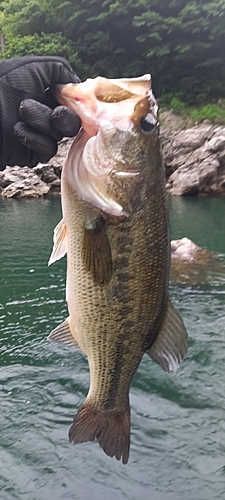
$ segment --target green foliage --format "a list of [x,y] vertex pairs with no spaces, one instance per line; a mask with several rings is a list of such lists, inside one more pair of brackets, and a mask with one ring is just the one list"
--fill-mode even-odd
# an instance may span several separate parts
[[40,33],[45,30],[46,26],[45,19],[45,12],[39,0],[16,0],[15,2],[11,0],[1,2],[0,7],[3,14],[1,21],[1,28],[5,36],[6,35],[23,36],[32,35],[35,33]]
[[75,50],[73,42],[67,39],[60,33],[53,33],[47,34],[41,33],[39,36],[36,32],[34,35],[27,35],[22,37],[18,35],[15,37],[9,36],[6,43],[5,52],[0,55],[1,59],[6,58],[23,56],[24,55],[56,55],[60,56],[65,57],[75,66],[79,69],[81,62]]
[[173,97],[171,100],[171,110],[175,113],[181,115],[186,115],[187,113],[187,107],[185,103],[181,101],[178,97]]
[[190,117],[194,123],[199,123],[205,120],[209,120],[212,122],[218,123],[225,124],[225,102],[222,98],[218,104],[207,104],[203,106],[194,108],[187,105],[187,103],[182,102],[180,98],[171,94],[169,94],[159,101],[161,110],[166,109],[172,110],[172,112],[178,115],[183,116]]
[[29,55],[33,54],[37,55],[39,53],[55,55],[56,54],[62,52],[63,43],[65,48],[65,52],[69,55],[71,42],[65,39],[60,33],[47,35],[42,32],[39,36],[36,32],[34,35],[19,36],[19,35],[15,37],[9,36],[6,41],[5,53],[1,54],[1,58],[18,57],[24,55]]
[[220,108],[217,104],[208,104],[206,105],[196,109],[190,110],[189,115],[191,119],[195,122],[200,122],[206,119],[210,120],[210,121],[218,123],[225,124],[225,110]]
[[[225,0],[140,0],[58,0],[2,0],[0,4],[0,28],[6,39],[6,51],[4,57],[26,53],[57,53],[68,58],[82,79],[99,74],[110,77],[132,76],[151,71],[153,78],[154,91],[158,97],[170,93],[182,102],[187,102],[189,106],[199,107],[207,101],[217,102],[219,98],[225,98],[225,29]],[[180,108],[181,104],[175,101],[172,106]]]

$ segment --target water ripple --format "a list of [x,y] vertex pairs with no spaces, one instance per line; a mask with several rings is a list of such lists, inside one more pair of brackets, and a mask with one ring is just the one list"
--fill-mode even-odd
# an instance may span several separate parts
[[[189,333],[189,353],[177,374],[166,374],[145,355],[133,382],[131,390],[131,415],[132,423],[130,460],[127,466],[107,457],[95,442],[72,446],[68,441],[68,429],[80,404],[84,401],[89,388],[89,373],[87,360],[80,352],[46,341],[47,335],[68,315],[65,300],[65,261],[55,264],[52,269],[47,267],[47,260],[51,250],[53,228],[61,218],[59,199],[29,201],[2,200],[0,210],[5,217],[0,218],[2,241],[1,254],[4,264],[0,271],[1,283],[0,291],[1,361],[0,371],[1,425],[0,453],[1,457],[0,488],[0,500],[91,500],[114,500],[115,496],[129,500],[197,500],[222,500],[225,489],[225,426],[224,422],[225,352],[224,319],[225,303],[224,278],[217,275],[209,282],[190,284],[171,282],[170,293],[174,304],[181,313]],[[188,230],[190,234],[174,234],[175,238],[189,236],[198,244],[204,246],[206,225],[198,222],[206,209],[209,227],[208,240],[210,249],[224,255],[224,237],[222,221],[217,222],[220,203],[210,201],[211,213],[203,201],[175,200],[176,210],[173,214],[181,231]],[[195,238],[193,223],[196,219],[198,242]],[[199,230],[204,226],[204,234]],[[217,209],[215,218],[214,205]]]

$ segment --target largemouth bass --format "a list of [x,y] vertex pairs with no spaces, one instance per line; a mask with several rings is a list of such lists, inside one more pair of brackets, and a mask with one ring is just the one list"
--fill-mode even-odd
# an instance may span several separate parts
[[187,350],[187,334],[182,320],[170,301],[168,294],[168,285],[170,266],[170,246],[164,169],[161,155],[157,114],[157,104],[152,92],[150,74],[138,78],[110,80],[100,77],[78,84],[71,84],[59,87],[57,99],[63,104],[67,105],[81,117],[82,127],[71,148],[62,171],[62,205],[63,219],[55,229],[53,249],[49,265],[67,253],[67,273],[66,296],[70,316],[50,334],[49,338],[81,349],[88,358],[90,373],[90,387],[85,403],[79,408],[69,431],[69,440],[74,443],[97,440],[106,454],[127,463],[129,457],[130,437],[130,416],[129,391],[131,382],[145,352],[166,371],[176,371]]

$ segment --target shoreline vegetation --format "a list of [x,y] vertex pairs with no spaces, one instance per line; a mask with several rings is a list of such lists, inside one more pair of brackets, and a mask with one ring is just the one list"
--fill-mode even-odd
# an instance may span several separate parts
[[132,77],[152,72],[154,92],[161,108],[165,106],[175,112],[190,114],[195,122],[200,119],[224,119],[224,114],[220,110],[220,101],[225,99],[225,48],[225,3],[221,0],[206,0],[202,2],[194,0],[133,0],[104,1],[74,0],[2,0],[0,12],[0,59],[30,55],[53,55],[66,57],[81,80],[93,78],[99,75],[112,78]]
[[208,119],[211,123],[223,125],[225,126],[225,99],[219,99],[217,103],[208,103],[200,106],[192,106],[186,103],[180,98],[179,94],[175,95],[171,94],[168,94],[163,98],[158,99],[159,104],[161,111],[161,116],[169,110],[175,115],[180,118],[180,124],[183,124],[187,129],[187,125],[191,126],[199,124]]

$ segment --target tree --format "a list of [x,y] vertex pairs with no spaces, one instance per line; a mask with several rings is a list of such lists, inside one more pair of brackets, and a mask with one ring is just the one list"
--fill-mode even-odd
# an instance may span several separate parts
[[[225,30],[225,0],[103,0],[39,0],[5,0],[0,3],[0,24],[2,33],[6,36],[6,51],[4,57],[26,53],[32,51],[43,53],[59,53],[68,58],[82,79],[100,74],[107,77],[134,76],[151,71],[155,88],[157,94],[178,93],[188,102],[203,101],[207,99],[216,100],[225,95],[224,83],[225,77]],[[17,47],[13,41],[17,38]]]

